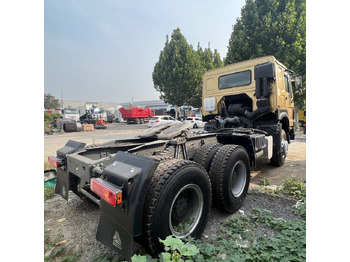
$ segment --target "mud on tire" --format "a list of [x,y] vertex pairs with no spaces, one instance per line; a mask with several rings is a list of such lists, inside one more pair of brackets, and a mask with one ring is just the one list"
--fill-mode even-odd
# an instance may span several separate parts
[[196,238],[200,237],[206,225],[211,204],[211,186],[209,176],[202,166],[192,161],[186,160],[173,159],[160,163],[152,179],[145,201],[143,215],[143,233],[139,241],[150,254],[156,255],[163,250],[163,244],[159,243],[159,238],[164,239],[169,235],[173,235],[179,238],[190,236]]
[[250,179],[250,166],[249,157],[246,151],[243,147],[235,145],[224,145],[217,152],[212,162],[209,175],[211,180],[213,193],[213,200],[220,209],[226,212],[232,213],[239,209],[242,206],[248,190]]

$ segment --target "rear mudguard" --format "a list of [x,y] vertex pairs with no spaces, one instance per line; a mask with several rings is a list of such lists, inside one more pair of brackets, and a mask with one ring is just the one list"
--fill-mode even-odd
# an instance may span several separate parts
[[104,173],[107,181],[122,189],[123,195],[123,203],[115,207],[110,205],[101,198],[101,214],[96,236],[97,240],[106,246],[122,255],[124,257],[129,260],[133,253],[133,238],[142,234],[142,215],[144,202],[151,179],[156,169],[159,164],[159,160],[123,152],[118,152],[113,160],[112,164],[105,168]]

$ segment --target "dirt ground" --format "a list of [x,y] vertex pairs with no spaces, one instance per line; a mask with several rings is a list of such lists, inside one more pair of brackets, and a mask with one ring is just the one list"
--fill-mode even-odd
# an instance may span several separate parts
[[[97,257],[106,256],[117,256],[117,254],[111,251],[98,242],[95,238],[99,217],[99,207],[90,202],[85,202],[70,192],[68,202],[59,196],[56,196],[44,202],[44,228],[52,237],[62,235],[69,254],[81,248],[83,251],[79,261],[95,261]],[[296,141],[289,145],[289,151],[285,164],[280,168],[273,167],[267,162],[258,162],[257,167],[252,170],[252,176],[250,188],[257,187],[262,180],[266,179],[273,185],[281,185],[284,180],[292,176],[306,180],[306,140],[305,135],[298,133]],[[45,146],[44,155],[45,161],[48,155],[55,155],[57,149],[63,147],[66,142],[71,139],[89,144],[94,143],[102,143],[112,138],[117,135],[126,134],[133,135],[141,130],[133,130],[124,131],[116,130],[98,130],[87,132],[73,133],[45,136],[44,141]],[[292,207],[297,201],[281,197],[249,193],[240,212],[249,212],[254,208],[265,208],[271,210],[276,217],[287,218],[293,218]],[[223,213],[215,207],[212,208],[206,228],[202,236],[202,240],[209,240],[215,237],[221,221],[235,214],[231,214]]]

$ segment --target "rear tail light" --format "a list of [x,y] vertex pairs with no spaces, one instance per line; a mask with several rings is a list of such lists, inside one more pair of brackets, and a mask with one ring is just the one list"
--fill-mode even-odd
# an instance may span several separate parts
[[191,122],[192,123],[194,123],[193,119]]
[[109,183],[99,178],[95,179],[96,178],[92,178],[90,181],[91,190],[109,204],[115,207],[117,205],[121,204],[122,202],[122,191]]
[[55,157],[49,156],[48,159],[48,163],[56,168],[60,167],[59,166],[59,163],[57,159]]
[[154,121],[157,123],[160,121],[158,120]]

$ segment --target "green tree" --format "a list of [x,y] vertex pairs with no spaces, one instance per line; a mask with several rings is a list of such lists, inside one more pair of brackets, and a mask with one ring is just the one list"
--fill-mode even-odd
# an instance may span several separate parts
[[188,44],[185,38],[181,33],[179,27],[173,31],[170,42],[167,35],[164,49],[161,51],[159,59],[154,68],[152,76],[155,89],[161,93],[160,98],[164,100],[165,102],[176,106],[189,105],[197,107],[201,106],[201,93],[202,77],[205,70],[200,62],[200,58],[191,45]]
[[52,95],[50,93],[48,94],[44,94],[44,107],[45,109],[49,109],[60,108],[60,104],[58,99],[57,99]]
[[306,62],[306,0],[246,0],[246,4],[241,11],[241,18],[238,19],[233,27],[233,31],[230,38],[228,52],[225,60],[225,64],[230,64],[241,61],[267,55],[273,55],[286,66],[294,71],[303,77],[304,90],[301,96],[295,93],[296,101],[296,105],[300,108],[305,108]]
[[224,66],[224,62],[221,58],[219,53],[216,48],[215,50],[214,48],[213,60],[214,68],[219,68]]
[[208,48],[205,48],[204,51],[198,42],[197,50],[197,54],[199,55],[202,65],[206,70],[207,71],[217,68],[222,67],[224,64],[222,59],[221,61],[220,55],[217,50],[217,49],[214,50],[214,54],[213,52],[210,48],[210,43],[208,44]]

